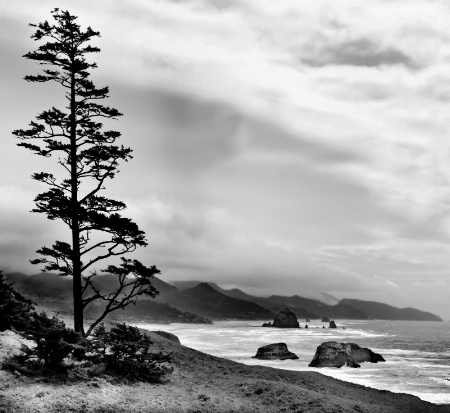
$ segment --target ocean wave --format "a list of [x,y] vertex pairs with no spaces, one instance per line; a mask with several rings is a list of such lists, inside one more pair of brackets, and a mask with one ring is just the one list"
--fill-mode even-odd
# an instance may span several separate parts
[[410,394],[414,395],[425,401],[427,401],[436,404],[450,404],[450,394],[437,393],[429,392],[411,392]]

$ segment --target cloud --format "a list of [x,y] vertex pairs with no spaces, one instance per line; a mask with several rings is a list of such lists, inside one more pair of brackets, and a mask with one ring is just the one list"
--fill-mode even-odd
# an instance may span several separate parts
[[[103,51],[94,57],[100,66],[92,76],[97,85],[110,85],[110,104],[126,114],[114,127],[123,132],[123,145],[134,148],[134,160],[122,166],[120,175],[107,185],[107,195],[127,202],[129,214],[148,234],[150,247],[137,253],[142,260],[162,267],[166,278],[201,278],[264,292],[275,283],[280,293],[316,288],[342,296],[346,293],[381,299],[418,300],[421,279],[426,279],[442,294],[450,229],[448,157],[450,153],[448,111],[450,56],[448,14],[444,2],[416,1],[412,7],[379,0],[364,4],[348,0],[338,3],[322,0],[312,2],[241,0],[136,1],[132,4],[61,0],[61,6],[80,16],[79,22],[103,33],[95,42]],[[9,136],[12,129],[23,127],[42,109],[66,103],[58,87],[28,84],[20,78],[37,71],[37,67],[19,56],[36,47],[26,23],[49,19],[54,4],[47,0],[38,3],[27,0],[10,4],[0,19],[0,45],[4,64],[0,69],[4,83],[2,136]],[[0,156],[0,163],[9,172],[0,176],[0,188],[8,187],[0,221],[5,230],[0,237],[2,263],[25,262],[34,250],[60,236],[57,228],[27,212],[40,187],[27,179],[32,172],[51,169],[51,161],[37,159],[5,139]],[[447,302],[443,294],[435,302]]]
[[354,66],[375,67],[389,65],[402,65],[410,69],[416,69],[420,67],[412,58],[397,48],[390,46],[384,47],[367,38],[361,38],[338,42],[333,42],[329,39],[318,44],[310,43],[303,48],[300,53],[300,60],[306,64],[315,67],[320,67],[328,65],[345,65]]

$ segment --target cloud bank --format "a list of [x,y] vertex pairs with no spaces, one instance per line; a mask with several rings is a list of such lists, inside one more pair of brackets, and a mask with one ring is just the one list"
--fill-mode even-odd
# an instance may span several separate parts
[[[108,187],[109,194],[127,202],[130,214],[148,234],[149,247],[137,254],[146,262],[158,265],[166,280],[202,279],[260,294],[324,291],[340,297],[358,297],[434,311],[447,318],[448,275],[450,154],[448,108],[450,85],[449,9],[445,1],[418,1],[410,5],[381,0],[362,5],[359,1],[275,2],[216,0],[97,2],[62,0],[60,6],[79,16],[80,22],[102,32],[98,68],[93,76],[98,85],[109,84],[111,92],[110,104],[126,114],[116,126],[123,134],[124,144],[133,147],[135,158]],[[5,6],[0,21],[0,46],[4,63],[1,69],[5,122],[1,125],[4,142],[0,156],[4,173],[0,178],[1,266],[32,272],[27,260],[33,258],[32,251],[62,236],[63,228],[29,212],[34,197],[41,189],[27,178],[35,171],[48,169],[50,162],[37,159],[15,147],[10,131],[25,126],[40,110],[64,101],[56,87],[28,84],[20,78],[39,69],[20,57],[34,47],[27,24],[50,18],[51,1],[32,2],[27,0]]]

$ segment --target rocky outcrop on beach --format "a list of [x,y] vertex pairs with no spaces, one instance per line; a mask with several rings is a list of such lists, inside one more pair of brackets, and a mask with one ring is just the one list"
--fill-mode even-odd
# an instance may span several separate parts
[[254,358],[267,360],[280,359],[278,360],[294,359],[298,359],[298,356],[296,354],[289,352],[286,343],[274,343],[258,348],[257,354],[251,358]]
[[329,328],[337,328],[336,323],[335,325],[335,321],[331,320],[329,324]]
[[379,354],[375,353],[371,350],[367,348],[362,348],[356,344],[350,343],[325,342],[318,346],[313,359],[309,365],[309,367],[337,367],[339,368],[345,365],[349,367],[353,367],[355,368],[360,367],[359,363],[366,362],[376,363],[385,361],[383,357]]
[[283,328],[299,328],[299,325],[296,314],[286,307],[285,309],[281,310],[276,316],[272,325],[272,327]]

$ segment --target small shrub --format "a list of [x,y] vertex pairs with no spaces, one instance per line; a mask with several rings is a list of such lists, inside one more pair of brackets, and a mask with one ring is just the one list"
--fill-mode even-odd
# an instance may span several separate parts
[[170,360],[170,356],[159,353],[150,352],[151,341],[148,336],[140,332],[137,328],[123,324],[117,324],[108,332],[103,324],[99,325],[90,338],[85,339],[73,330],[65,326],[63,322],[55,317],[50,318],[44,313],[31,312],[28,317],[23,335],[37,343],[34,347],[22,346],[20,354],[12,356],[3,362],[2,368],[10,371],[28,376],[40,377],[47,377],[59,380],[88,380],[94,377],[108,374],[120,380],[133,381],[161,382],[163,377],[173,372],[173,368],[166,365]]
[[32,310],[34,309],[32,301],[24,297],[19,293],[13,289],[12,284],[9,284],[1,270],[0,273],[0,331],[10,330],[23,331],[29,323],[29,318]]
[[83,354],[84,350],[81,337],[71,329],[66,327],[63,322],[55,317],[49,318],[44,312],[38,313],[32,312],[29,316],[25,329],[22,333],[26,338],[34,340],[36,343],[35,347],[22,346],[21,353],[10,358],[5,361],[2,366],[5,369],[13,371],[16,370],[23,374],[31,376],[42,375],[50,375],[58,373],[65,373],[71,365],[63,362],[63,360],[76,353]]
[[150,352],[150,347],[152,343],[148,336],[140,332],[137,328],[123,324],[116,324],[108,333],[102,324],[94,331],[93,338],[89,342],[87,355],[97,363],[103,361],[106,373],[132,381],[160,382],[165,376],[173,372],[173,368],[164,365],[170,361],[170,355],[165,355],[161,353],[154,353]]

